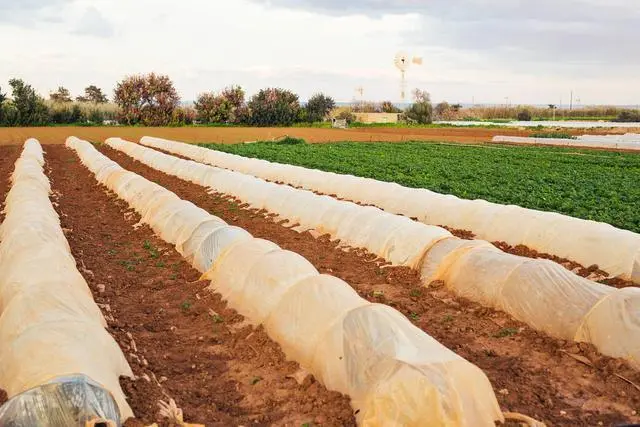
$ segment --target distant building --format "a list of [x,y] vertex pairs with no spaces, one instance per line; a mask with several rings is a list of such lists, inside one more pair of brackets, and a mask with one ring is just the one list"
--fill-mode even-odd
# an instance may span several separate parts
[[346,129],[347,127],[347,120],[345,119],[341,119],[333,118],[332,121],[332,126],[333,128],[337,128]]
[[377,123],[396,123],[399,121],[400,113],[354,113],[357,122],[368,124]]

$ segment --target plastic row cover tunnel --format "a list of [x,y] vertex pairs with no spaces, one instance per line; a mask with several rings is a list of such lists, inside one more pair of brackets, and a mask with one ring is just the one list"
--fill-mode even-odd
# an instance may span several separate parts
[[280,344],[289,358],[298,362],[329,388],[350,395],[360,425],[454,425],[459,426],[492,425],[503,418],[489,381],[481,370],[449,350],[414,326],[402,315],[391,307],[370,303],[363,299],[346,283],[332,276],[322,275],[303,257],[280,248],[272,242],[254,238],[244,230],[230,226],[212,215],[182,215],[194,206],[154,183],[121,168],[84,141],[69,137],[66,144],[77,152],[83,162],[103,184],[129,203],[157,233],[164,236],[211,281],[211,289],[223,295],[230,305],[254,324],[262,324],[271,338]]
[[298,223],[300,229],[314,229],[323,234],[329,234],[343,243],[355,247],[362,247],[394,264],[417,268],[425,251],[442,239],[452,237],[451,233],[442,228],[418,223],[405,217],[391,214],[374,207],[364,207],[351,202],[341,201],[331,197],[317,195],[311,192],[269,182],[249,175],[210,166],[193,161],[180,159],[119,138],[108,138],[106,144],[157,170],[238,198],[257,209],[264,209],[276,214],[294,224]]
[[281,182],[326,194],[335,194],[341,198],[375,205],[389,212],[401,214],[428,224],[442,224],[453,228],[473,231],[478,238],[494,241],[503,241],[513,245],[522,244],[538,251],[549,253],[576,261],[587,266],[595,264],[612,276],[617,276],[640,283],[640,235],[626,230],[618,229],[608,224],[579,219],[555,213],[538,211],[511,205],[502,205],[480,200],[467,200],[422,189],[409,188],[393,183],[276,163],[229,154],[187,144],[151,137],[142,137],[141,144],[157,148],[187,157],[196,161],[249,174],[272,181]]
[[577,139],[555,138],[542,138],[528,137],[506,136],[494,136],[492,142],[505,142],[515,144],[532,144],[558,146],[583,147],[590,148],[604,148],[613,149],[636,150],[640,151],[640,135],[636,134],[627,134],[623,136],[617,135],[612,135],[582,136]]
[[620,290],[582,278],[551,261],[520,257],[505,253],[485,241],[466,241],[452,236],[441,228],[411,221],[405,217],[389,214],[373,207],[365,207],[281,185],[270,183],[255,177],[177,158],[118,138],[112,138],[106,141],[111,146],[156,169],[236,197],[256,208],[264,208],[289,220],[328,233],[353,245],[365,248],[397,265],[406,265],[419,269],[425,284],[442,279],[447,287],[459,295],[487,306],[502,310],[537,329],[559,338],[592,343],[604,354],[627,359],[640,368],[640,291],[636,288]]
[[119,384],[119,377],[133,375],[119,347],[105,329],[106,323],[94,301],[86,282],[78,271],[57,215],[49,199],[50,185],[43,171],[44,160],[42,148],[36,140],[31,139],[26,142],[12,176],[12,186],[5,200],[5,219],[0,228],[0,385],[11,399],[0,409],[0,425],[48,425],[55,426],[82,425],[92,419],[110,420],[117,424],[133,415]]

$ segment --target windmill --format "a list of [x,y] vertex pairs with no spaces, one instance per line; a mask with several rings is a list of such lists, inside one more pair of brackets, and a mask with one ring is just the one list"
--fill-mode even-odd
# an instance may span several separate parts
[[411,64],[418,65],[422,65],[423,61],[422,57],[416,57],[410,58],[408,54],[404,52],[398,52],[395,57],[394,62],[397,69],[400,70],[401,76],[401,100],[404,102],[406,98],[406,73],[408,69]]

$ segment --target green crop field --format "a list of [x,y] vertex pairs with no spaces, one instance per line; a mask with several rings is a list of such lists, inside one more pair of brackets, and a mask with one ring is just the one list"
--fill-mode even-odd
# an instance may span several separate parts
[[409,142],[411,143],[361,143],[293,144],[260,143],[232,145],[205,145],[208,147],[245,156],[336,172],[396,182],[409,187],[420,187],[469,199],[479,198],[502,204],[513,204],[534,209],[558,212],[577,217],[604,222],[640,233],[640,155],[608,152],[546,147],[470,146],[471,145]]

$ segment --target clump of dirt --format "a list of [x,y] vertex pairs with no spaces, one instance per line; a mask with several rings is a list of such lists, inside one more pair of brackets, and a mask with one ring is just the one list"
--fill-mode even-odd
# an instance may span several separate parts
[[122,349],[137,378],[120,381],[137,418],[126,425],[141,426],[156,422],[167,425],[158,413],[158,401],[173,398],[184,413],[186,421],[214,426],[245,425],[289,425],[316,424],[353,426],[355,421],[348,397],[331,392],[311,378],[300,385],[292,376],[301,369],[296,363],[288,361],[279,346],[268,337],[262,328],[253,328],[234,310],[208,289],[209,283],[198,281],[199,273],[190,267],[173,248],[155,236],[147,226],[133,227],[141,218],[126,204],[97,183],[93,175],[82,166],[73,152],[59,146],[50,146],[46,155],[54,190],[58,197],[58,209],[74,256],[108,322],[109,330]]
[[243,228],[257,237],[271,240],[284,249],[299,253],[311,262],[321,273],[334,275],[347,282],[364,298],[370,301],[390,305],[408,317],[413,323],[447,347],[481,368],[490,379],[503,410],[523,413],[552,425],[593,426],[640,420],[635,411],[640,405],[640,393],[636,388],[605,369],[600,363],[607,361],[615,367],[615,373],[640,384],[640,374],[621,361],[597,355],[597,365],[588,366],[568,354],[595,359],[595,355],[571,342],[555,339],[533,330],[525,324],[514,320],[504,313],[490,309],[457,297],[441,284],[434,283],[432,287],[423,287],[418,272],[406,267],[392,267],[364,250],[341,247],[327,235],[320,236],[312,231],[299,232],[283,226],[281,220],[263,211],[238,208],[244,203],[222,194],[208,194],[206,189],[152,169],[119,152],[104,146],[99,149],[124,167],[158,183],[233,225]]
[[[454,228],[442,225],[437,225],[437,226],[445,229],[451,233],[453,235],[461,239],[468,240],[472,240],[476,238],[475,234],[472,232],[467,230],[459,229]],[[413,220],[417,221],[417,218]]]

